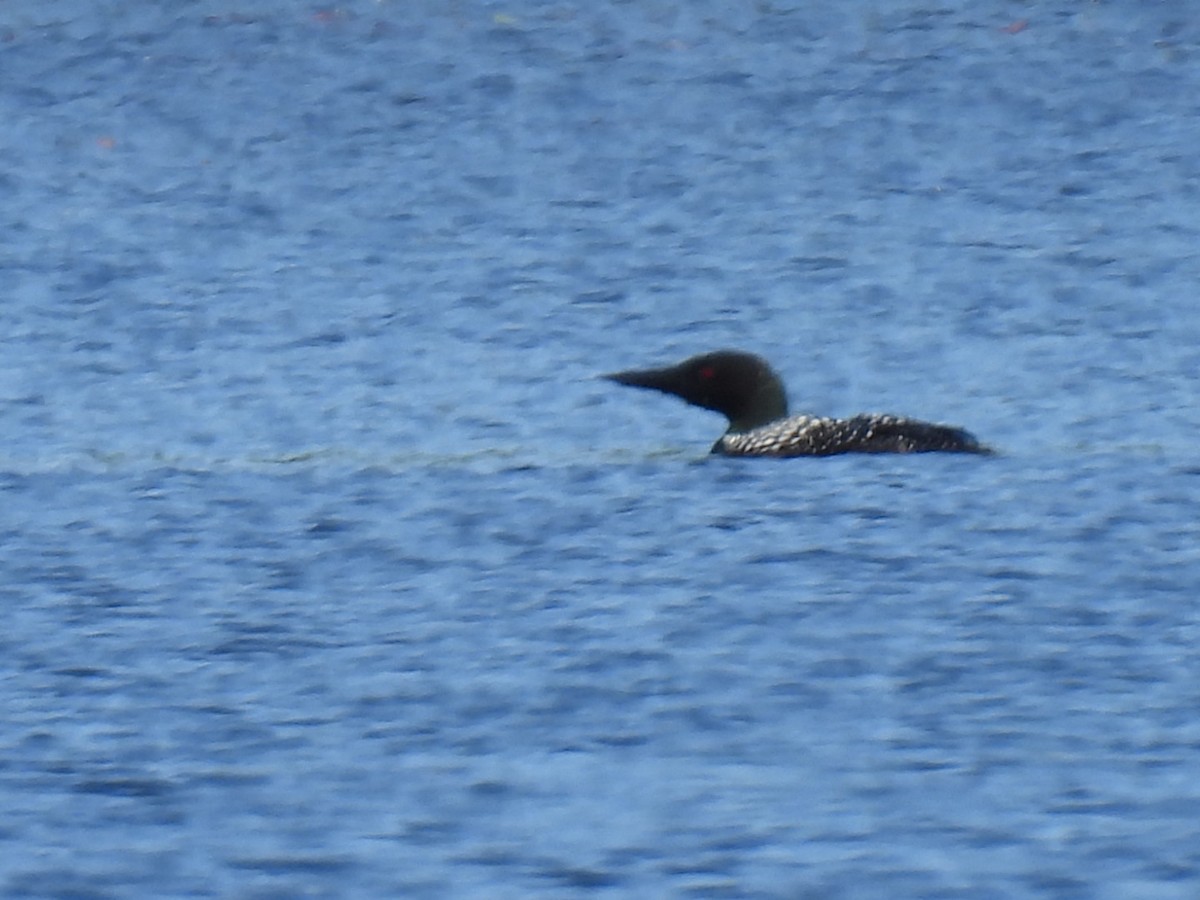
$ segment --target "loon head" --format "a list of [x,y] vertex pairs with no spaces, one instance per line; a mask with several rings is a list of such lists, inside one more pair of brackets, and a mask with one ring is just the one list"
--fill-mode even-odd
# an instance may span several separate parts
[[785,417],[788,411],[786,394],[781,380],[767,362],[756,355],[740,351],[722,350],[699,355],[667,368],[625,371],[603,376],[608,379],[624,385],[656,390],[677,396],[690,404],[721,413],[729,419],[729,432],[747,431]]

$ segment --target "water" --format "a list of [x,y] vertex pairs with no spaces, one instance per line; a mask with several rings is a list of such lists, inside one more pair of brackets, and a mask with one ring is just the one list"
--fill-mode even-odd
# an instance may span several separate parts
[[[0,592],[8,615],[0,641],[0,892],[11,897],[880,897],[1194,898],[1200,891],[1198,426],[1197,23],[1186,3],[1063,3],[1008,9],[925,2],[794,5],[571,3],[117,4],[8,3],[0,14],[3,305]],[[992,459],[934,456],[745,462],[705,456],[722,423],[712,415],[594,378],[720,346],[753,348],[778,364],[800,411],[889,411],[965,425],[1003,453]]]

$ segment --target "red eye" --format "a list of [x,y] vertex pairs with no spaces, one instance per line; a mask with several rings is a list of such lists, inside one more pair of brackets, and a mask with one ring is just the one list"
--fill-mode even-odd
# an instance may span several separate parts
[[711,366],[704,366],[699,370],[699,375],[702,380],[711,380],[715,375],[715,368]]

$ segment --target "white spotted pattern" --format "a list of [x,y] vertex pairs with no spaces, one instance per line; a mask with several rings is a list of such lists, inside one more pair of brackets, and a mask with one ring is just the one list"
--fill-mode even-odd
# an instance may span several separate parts
[[802,415],[778,421],[746,432],[725,434],[716,444],[713,452],[733,456],[819,456],[857,452],[909,453],[914,452],[950,451],[988,453],[971,434],[960,429],[892,415],[865,414],[846,419],[825,418]]

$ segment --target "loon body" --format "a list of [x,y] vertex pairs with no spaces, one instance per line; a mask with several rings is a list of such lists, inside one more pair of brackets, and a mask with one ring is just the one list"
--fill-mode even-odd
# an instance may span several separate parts
[[844,419],[800,415],[789,417],[786,393],[781,379],[764,359],[746,352],[727,350],[699,355],[667,368],[618,372],[603,377],[624,385],[660,391],[680,397],[687,403],[724,414],[729,421],[729,428],[713,447],[711,452],[731,456],[822,456],[855,452],[877,453],[958,452],[986,454],[993,452],[964,429],[891,415],[863,414]]

